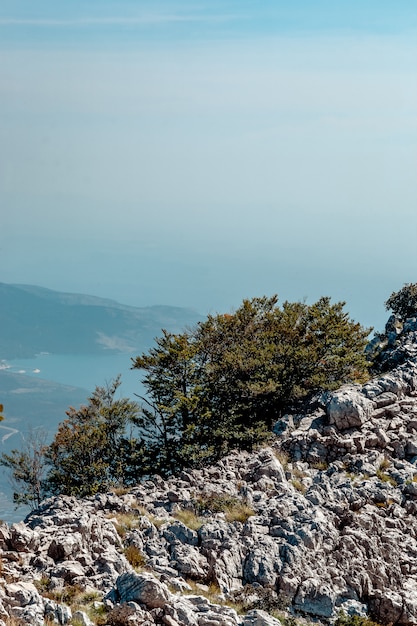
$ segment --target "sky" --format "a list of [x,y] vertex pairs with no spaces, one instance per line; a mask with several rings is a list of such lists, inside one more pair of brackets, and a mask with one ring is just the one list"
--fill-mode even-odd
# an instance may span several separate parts
[[165,304],[190,307],[201,313],[231,311],[245,298],[278,293],[280,299],[314,301],[324,294],[345,302],[351,317],[380,331],[387,317],[383,304],[392,292],[417,279],[417,3],[413,0],[280,0],[246,1],[73,0],[67,1],[0,0],[0,282],[35,284],[57,290],[92,294],[139,306]]

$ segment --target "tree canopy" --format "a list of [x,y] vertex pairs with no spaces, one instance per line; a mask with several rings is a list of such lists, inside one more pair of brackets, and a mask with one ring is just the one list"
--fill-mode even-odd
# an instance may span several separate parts
[[109,490],[113,485],[128,484],[135,484],[143,466],[140,443],[132,435],[129,428],[133,427],[132,420],[138,410],[137,404],[125,398],[116,399],[115,394],[120,385],[119,377],[104,387],[97,387],[86,403],[77,409],[70,407],[67,413],[67,418],[59,426],[52,443],[46,445],[46,432],[34,431],[27,436],[22,450],[14,449],[9,453],[0,455],[0,464],[9,469],[14,487],[14,501],[17,505],[26,504],[35,509],[44,497],[51,494],[63,494],[81,497]]
[[46,490],[51,493],[63,493],[68,495],[83,496],[105,491],[115,484],[123,484],[128,482],[130,459],[122,453],[128,450],[131,442],[126,434],[126,428],[138,411],[136,404],[125,398],[119,400],[114,398],[120,383],[120,378],[116,378],[108,387],[97,387],[86,404],[77,409],[71,407],[67,412],[67,419],[60,424],[54,439],[46,451],[46,459],[50,468],[46,478]]
[[391,294],[385,304],[387,310],[390,310],[402,320],[417,316],[417,283],[407,283],[400,290]]
[[180,334],[164,333],[156,342],[156,347],[134,359],[132,367],[146,372],[143,381],[147,394],[136,422],[145,439],[155,471],[166,475],[186,466],[212,461],[234,447],[250,449],[267,436],[274,421],[286,410],[320,390],[333,389],[347,382],[362,381],[366,378],[368,365],[364,351],[369,330],[351,320],[344,310],[344,302],[332,304],[329,298],[321,298],[314,304],[284,302],[281,308],[275,296],[247,300],[232,314],[209,315],[206,320],[187,332]]

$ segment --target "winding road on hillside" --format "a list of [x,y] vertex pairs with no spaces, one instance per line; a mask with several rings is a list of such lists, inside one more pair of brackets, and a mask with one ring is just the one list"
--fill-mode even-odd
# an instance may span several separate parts
[[1,437],[1,442],[4,444],[8,438],[9,438],[13,435],[18,433],[19,431],[18,429],[12,428],[4,425],[0,425],[0,428],[5,430],[8,431],[6,434]]

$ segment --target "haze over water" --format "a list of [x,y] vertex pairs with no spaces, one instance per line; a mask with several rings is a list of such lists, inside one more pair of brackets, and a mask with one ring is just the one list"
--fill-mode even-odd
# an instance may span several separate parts
[[124,303],[141,306],[161,303],[191,307],[203,314],[236,308],[243,298],[278,293],[281,299],[313,301],[323,294],[345,301],[353,318],[381,329],[387,317],[382,305],[391,292],[416,279],[417,122],[417,4],[408,0],[354,0],[338,3],[329,0],[255,3],[235,0],[200,2],[134,0],[60,3],[50,1],[4,0],[0,7],[0,138],[1,280],[114,298]]

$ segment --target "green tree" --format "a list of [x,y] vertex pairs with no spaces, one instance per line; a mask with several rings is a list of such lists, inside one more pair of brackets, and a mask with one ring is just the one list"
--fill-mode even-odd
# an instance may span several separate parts
[[200,325],[197,335],[207,353],[204,380],[209,389],[209,405],[223,416],[228,415],[235,423],[232,428],[237,436],[244,437],[247,430],[254,427],[259,431],[262,425],[269,429],[280,414],[295,404],[320,390],[336,388],[342,383],[363,380],[368,369],[364,349],[369,331],[350,320],[348,314],[343,311],[344,303],[331,304],[329,298],[322,298],[314,304],[284,302],[281,309],[277,304],[277,297],[248,300],[231,316],[209,316],[208,321]]
[[245,300],[235,314],[210,316],[189,332],[177,335],[164,332],[154,348],[134,360],[133,367],[145,371],[144,384],[148,394],[136,423],[146,435],[146,445],[158,471],[167,474],[185,466],[213,460],[234,447],[250,449],[268,435],[271,426],[281,413],[320,390],[337,388],[341,383],[365,380],[367,373],[367,363],[364,351],[369,330],[351,320],[344,310],[344,302],[332,304],[329,298],[321,298],[313,305],[285,302],[280,308],[275,297]]
[[[136,440],[126,437],[126,428],[137,414],[137,405],[125,398],[115,400],[115,394],[120,384],[120,377],[106,387],[97,387],[86,405],[82,406],[78,409],[70,408],[67,413],[68,418],[61,423],[53,441],[45,452],[50,469],[47,476],[47,486],[50,492],[78,496],[82,497],[107,490],[113,485],[124,483],[127,476],[133,477],[127,454],[128,449],[136,449]],[[134,460],[139,462],[137,455]]]
[[46,447],[46,433],[41,430],[33,430],[25,437],[23,449],[19,450],[15,449],[10,452],[10,454],[3,453],[0,458],[0,464],[10,470],[11,474],[11,481],[14,488],[13,499],[16,505],[29,505],[32,510],[37,509],[45,494],[45,482],[44,484],[46,461],[45,457]]
[[148,353],[137,357],[133,361],[133,368],[140,369],[146,372],[143,382],[147,392],[147,397],[141,397],[142,405],[140,412],[133,420],[139,430],[144,452],[144,471],[150,473],[160,473],[164,475],[174,473],[186,465],[198,463],[210,456],[210,451],[200,436],[203,420],[208,419],[209,415],[204,398],[204,392],[201,382],[202,366],[198,349],[199,345],[189,333],[173,334],[164,330],[161,337],[156,339],[156,347],[150,349]]
[[417,283],[407,283],[400,290],[391,294],[385,304],[386,309],[390,310],[402,320],[417,316]]

